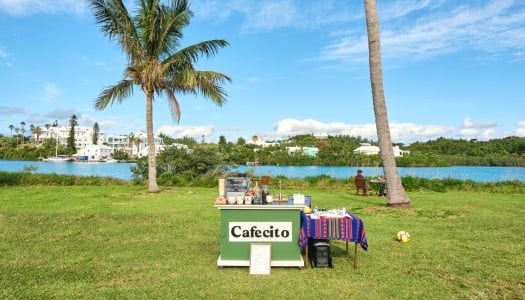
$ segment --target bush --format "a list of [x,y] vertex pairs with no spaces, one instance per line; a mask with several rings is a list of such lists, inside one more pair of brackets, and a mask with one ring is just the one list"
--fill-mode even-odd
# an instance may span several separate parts
[[85,185],[127,185],[129,182],[119,179],[107,177],[87,176],[80,176],[52,174],[34,174],[25,171],[15,172],[6,172],[0,171],[0,186],[23,186],[46,185],[62,186]]

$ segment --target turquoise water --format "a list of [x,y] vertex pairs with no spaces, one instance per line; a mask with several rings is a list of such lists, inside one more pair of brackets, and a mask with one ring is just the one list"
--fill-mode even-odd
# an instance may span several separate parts
[[[398,167],[398,171],[401,176],[411,176],[432,179],[436,178],[438,179],[451,178],[467,180],[467,179],[479,182],[506,181],[518,180],[525,183],[525,167],[476,167],[454,166],[452,167],[431,167],[409,168]],[[358,169],[362,169],[365,176],[383,176],[383,169],[380,167],[343,167],[321,166],[241,166],[233,171],[243,173],[249,170],[253,170],[256,176],[268,175],[273,176],[281,175],[290,178],[302,178],[310,176],[327,175],[334,178],[346,178],[355,176]]]
[[36,167],[36,171],[33,173],[43,173],[48,174],[52,173],[61,174],[81,176],[95,176],[110,177],[128,180],[132,180],[132,174],[130,168],[136,164],[132,163],[94,163],[72,162],[53,162],[31,161],[22,161],[0,160],[0,171],[7,171],[12,172],[24,170],[24,167]]
[[[82,176],[105,176],[129,180],[133,177],[130,168],[136,164],[132,163],[86,163],[66,162],[60,163],[33,161],[20,161],[0,160],[0,171],[7,171],[11,172],[20,171],[25,167],[31,166],[36,167],[35,173],[49,173],[64,174]],[[525,167],[473,167],[455,166],[453,167],[433,167],[411,168],[398,168],[399,172],[401,176],[410,176],[426,178],[430,179],[434,178],[445,179],[443,178],[467,179],[479,182],[505,181],[518,180],[525,183]],[[347,178],[355,175],[357,171],[358,167],[305,166],[239,166],[231,171],[243,173],[253,169],[255,177],[265,175],[276,176],[281,175],[290,178],[304,178],[310,176],[326,175],[335,178]],[[364,172],[365,176],[383,176],[383,169],[379,167],[359,167]]]

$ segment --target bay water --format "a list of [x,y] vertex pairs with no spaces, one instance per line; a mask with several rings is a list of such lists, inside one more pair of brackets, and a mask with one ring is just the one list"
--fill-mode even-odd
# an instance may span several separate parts
[[[52,173],[81,176],[92,176],[111,177],[126,180],[132,180],[131,167],[136,165],[132,163],[110,163],[52,162],[32,161],[0,160],[0,171],[14,172],[21,171],[27,167],[33,167],[37,169],[32,173],[43,173],[48,174]],[[451,178],[465,180],[472,180],[477,182],[518,181],[525,182],[525,167],[490,167],[468,166],[454,166],[450,167],[399,167],[398,171],[402,177],[409,176],[431,179],[440,179]],[[283,176],[289,178],[298,178],[313,177],[321,175],[326,175],[334,178],[343,179],[355,176],[358,169],[362,169],[365,176],[369,177],[376,176],[383,176],[383,167],[358,167],[336,166],[248,166],[233,167],[230,171],[241,173],[252,171],[254,176]]]

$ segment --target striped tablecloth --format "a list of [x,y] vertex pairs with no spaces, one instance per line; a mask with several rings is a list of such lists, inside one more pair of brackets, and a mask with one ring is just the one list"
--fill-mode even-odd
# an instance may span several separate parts
[[366,234],[362,220],[358,217],[348,211],[344,217],[328,217],[312,218],[310,214],[305,214],[301,212],[301,228],[299,241],[299,245],[303,248],[307,246],[309,238],[314,239],[343,240],[343,241],[359,243],[364,251],[368,250],[368,246]]

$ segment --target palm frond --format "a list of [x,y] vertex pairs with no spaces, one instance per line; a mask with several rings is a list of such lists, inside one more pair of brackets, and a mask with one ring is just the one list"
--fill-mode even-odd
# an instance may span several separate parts
[[162,48],[160,49],[162,54],[169,54],[175,52],[180,46],[180,40],[183,36],[183,28],[189,25],[191,17],[193,16],[193,12],[189,9],[189,5],[188,1],[173,1],[171,7],[165,11],[167,17],[163,23],[161,34],[159,37],[162,41],[165,41]]
[[95,108],[99,110],[105,109],[108,105],[112,105],[115,102],[121,103],[125,99],[130,97],[133,93],[133,86],[134,84],[132,80],[122,80],[115,85],[109,87],[104,89],[96,100],[95,103]]
[[227,41],[219,39],[215,40],[211,40],[205,41],[191,45],[179,50],[175,55],[182,55],[186,57],[189,61],[193,63],[197,62],[199,58],[203,56],[210,57],[216,54],[220,48],[226,47],[230,45]]
[[157,0],[149,0],[143,7],[137,19],[140,29],[141,40],[148,57],[155,57],[159,58],[168,55],[176,50],[180,45],[179,41],[183,36],[182,29],[189,24],[192,13],[189,9],[189,5],[187,0],[173,1],[171,6],[164,5]]
[[175,94],[170,87],[169,83],[165,83],[164,89],[163,90],[166,94],[168,97],[168,102],[170,106],[171,110],[172,117],[179,123],[180,121],[180,113],[181,115],[180,107],[179,103],[175,95]]
[[211,99],[216,105],[220,106],[227,102],[227,92],[221,85],[227,82],[231,82],[231,78],[222,73],[211,71],[196,71],[196,80],[197,84],[196,87],[200,93],[206,98]]
[[101,31],[112,40],[117,40],[119,44],[130,60],[135,60],[139,57],[143,57],[144,55],[135,25],[126,8],[122,2],[122,0],[91,0],[90,6],[92,7],[97,24],[101,24]]

